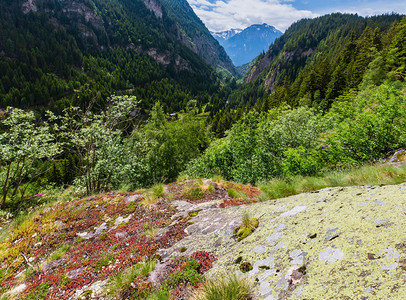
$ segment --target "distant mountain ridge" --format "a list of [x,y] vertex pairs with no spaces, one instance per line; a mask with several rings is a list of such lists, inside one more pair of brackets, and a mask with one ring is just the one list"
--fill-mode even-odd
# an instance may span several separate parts
[[233,37],[238,34],[239,34],[244,30],[242,29],[232,29],[228,30],[220,32],[211,32],[211,33],[217,40],[221,40],[224,41],[229,39]]
[[262,52],[267,51],[269,47],[276,39],[280,37],[283,33],[272,26],[264,23],[265,24],[255,24],[243,30],[239,29],[233,29],[221,32],[212,33],[219,43],[223,46],[233,62],[235,66],[240,66],[250,62]]

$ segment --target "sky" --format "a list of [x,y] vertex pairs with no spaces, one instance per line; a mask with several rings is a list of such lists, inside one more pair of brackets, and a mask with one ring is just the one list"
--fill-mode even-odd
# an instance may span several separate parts
[[266,23],[275,27],[283,32],[294,22],[303,18],[312,18],[333,12],[356,13],[363,16],[368,16],[386,13],[396,12],[402,14],[406,14],[406,0],[340,0],[314,0],[316,1],[308,0],[187,0],[195,12],[211,31],[217,32],[235,28],[244,29],[250,25]]

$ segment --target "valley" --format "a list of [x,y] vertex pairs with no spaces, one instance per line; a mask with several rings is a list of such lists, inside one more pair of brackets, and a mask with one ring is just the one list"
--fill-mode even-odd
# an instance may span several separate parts
[[[18,1],[0,0],[0,300],[79,299],[217,300],[290,299],[402,299],[405,292],[406,270],[405,222],[406,142],[406,17],[399,13],[384,13],[370,16],[335,12],[292,21],[282,32],[274,28],[283,23],[276,13],[263,22],[259,11],[253,19],[240,20],[230,11],[222,14],[231,24],[206,23],[217,28],[248,28],[223,31],[209,30],[202,20],[234,4],[176,0],[24,0]],[[294,9],[296,3],[278,3],[278,7]]]

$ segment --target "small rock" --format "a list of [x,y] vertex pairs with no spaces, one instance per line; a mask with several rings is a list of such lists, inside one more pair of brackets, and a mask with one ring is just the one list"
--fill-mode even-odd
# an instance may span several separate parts
[[265,281],[261,283],[260,286],[261,295],[264,297],[268,296],[268,295],[272,294],[272,289],[270,284],[268,283],[270,282]]
[[260,245],[256,245],[258,246],[254,247],[252,251],[256,253],[261,254],[265,253],[267,249],[267,247]]
[[324,261],[329,263],[333,263],[337,261],[345,259],[344,258],[344,252],[343,252],[339,249],[335,249],[331,247],[327,247],[326,250],[319,253],[319,259],[320,261]]
[[293,216],[297,214],[306,210],[308,208],[305,206],[297,206],[295,207],[291,210],[280,215],[280,218],[291,216]]
[[302,251],[303,250],[294,250],[290,255],[291,263],[294,265],[299,265],[303,264],[303,261],[307,253]]
[[26,284],[22,284],[18,286],[6,293],[8,295],[13,295],[22,293],[26,288],[27,286]]
[[66,259],[63,257],[59,259],[49,263],[42,267],[42,271],[45,273],[55,268],[60,266],[65,263]]
[[119,239],[123,239],[129,234],[126,232],[117,232],[115,235],[116,238]]
[[278,232],[274,234],[266,238],[266,239],[269,244],[273,244],[278,240],[283,237],[284,233],[282,232]]

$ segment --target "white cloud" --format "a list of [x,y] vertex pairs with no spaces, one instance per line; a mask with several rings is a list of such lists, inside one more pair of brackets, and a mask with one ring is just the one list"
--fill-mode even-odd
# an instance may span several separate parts
[[362,3],[359,5],[350,5],[343,7],[337,7],[334,9],[325,10],[320,10],[319,14],[320,13],[325,14],[333,12],[352,13],[356,13],[362,16],[371,16],[378,15],[395,12],[395,13],[404,14],[406,13],[406,1],[379,1],[373,2]]
[[245,28],[253,24],[259,24],[266,23],[274,26],[279,30],[284,31],[294,22],[303,18],[312,18],[319,15],[307,10],[299,10],[293,7],[291,3],[287,3],[287,1],[273,0],[227,0],[227,2],[219,0],[214,1],[202,0],[187,0],[195,12],[210,30],[215,31],[221,31],[233,28]]

